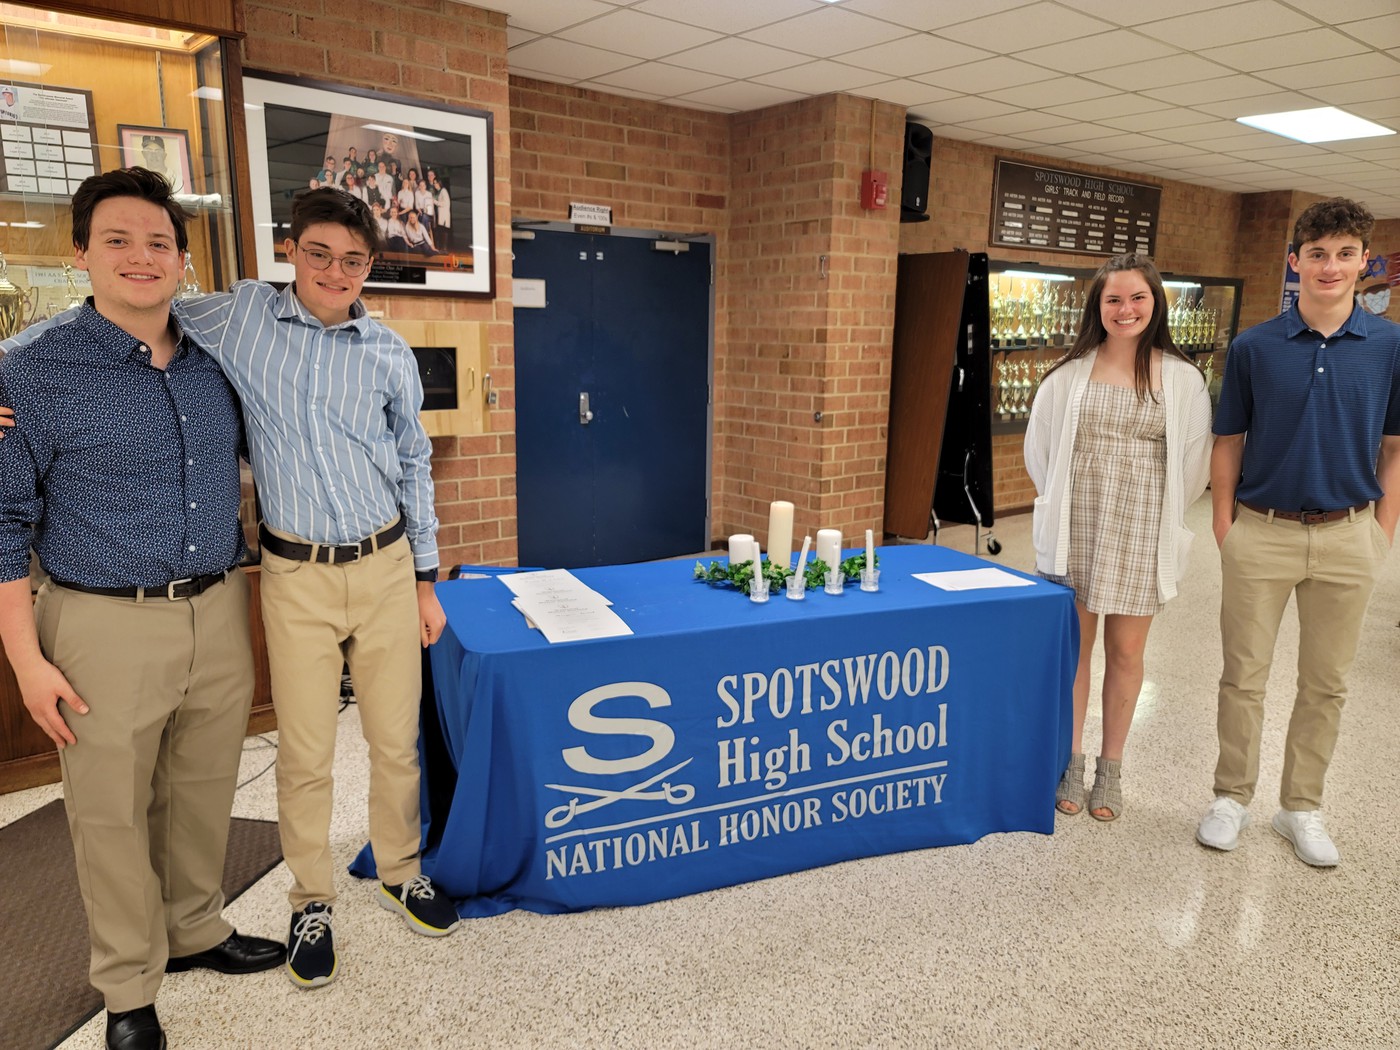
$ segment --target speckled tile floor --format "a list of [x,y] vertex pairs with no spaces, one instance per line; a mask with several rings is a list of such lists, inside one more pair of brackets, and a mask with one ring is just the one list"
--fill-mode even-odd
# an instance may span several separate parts
[[[343,875],[336,922],[343,972],[334,985],[312,992],[296,991],[279,972],[236,978],[197,972],[167,978],[158,1006],[173,1048],[680,1048],[806,1047],[1017,1048],[1394,1048],[1400,1045],[1400,774],[1400,723],[1395,704],[1400,675],[1400,556],[1391,557],[1371,606],[1328,788],[1327,815],[1344,862],[1332,871],[1309,869],[1271,829],[1296,649],[1297,621],[1286,620],[1271,687],[1255,822],[1234,854],[1211,853],[1194,843],[1194,823],[1209,800],[1213,764],[1219,570],[1209,532],[1208,497],[1190,510],[1199,538],[1182,594],[1159,618],[1148,646],[1148,681],[1124,765],[1127,812],[1115,825],[1063,818],[1055,835],[993,835],[973,845],[868,859],[643,907],[547,917],[520,912],[470,922],[445,941],[416,937],[370,900],[370,887]],[[333,841],[342,870],[364,841],[365,753],[353,707],[341,719]],[[285,936],[287,871],[280,866],[231,906],[229,915],[245,932]],[[1029,518],[1000,521],[1001,563],[1030,567]],[[239,791],[236,815],[274,818],[274,778],[268,772]],[[50,787],[0,798],[1,824],[58,795]],[[78,1050],[102,1046],[102,1015],[61,1045]],[[273,751],[250,738],[243,768],[247,780],[268,766]],[[958,526],[942,533],[944,545],[969,551],[972,530]],[[1086,742],[1092,752],[1100,724],[1091,706]]]

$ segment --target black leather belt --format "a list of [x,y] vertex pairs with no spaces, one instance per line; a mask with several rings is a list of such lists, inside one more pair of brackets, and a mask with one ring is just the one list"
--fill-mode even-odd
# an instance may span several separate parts
[[1275,518],[1300,523],[1304,525],[1313,525],[1337,521],[1347,517],[1354,512],[1364,511],[1370,506],[1369,502],[1346,508],[1329,511],[1317,510],[1287,511],[1257,506],[1243,500],[1237,500],[1241,505],[1257,513],[1265,515],[1272,513]]
[[170,600],[186,599],[200,594],[211,587],[224,581],[234,569],[172,581],[164,585],[149,587],[104,588],[53,579],[55,585],[80,592],[102,596],[135,600],[162,598]]
[[400,517],[391,525],[379,533],[356,543],[339,545],[307,544],[284,539],[273,534],[263,525],[259,525],[259,537],[262,547],[280,557],[292,560],[334,564],[354,562],[390,544],[405,533],[405,521]]

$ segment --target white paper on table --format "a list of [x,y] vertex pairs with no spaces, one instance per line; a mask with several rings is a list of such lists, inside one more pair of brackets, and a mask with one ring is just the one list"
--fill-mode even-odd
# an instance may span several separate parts
[[986,567],[974,569],[937,572],[915,573],[914,578],[944,590],[954,591],[1030,586],[1035,582],[994,567]]
[[567,569],[556,569],[517,573],[499,577],[502,583],[518,597],[530,599],[539,598],[558,600],[583,598],[605,605],[612,605],[610,600],[588,587]]
[[520,612],[525,619],[527,627],[534,630],[539,630],[538,626],[531,618],[518,598],[512,600],[512,606]]
[[517,598],[516,605],[540,630],[550,643],[596,639],[629,635],[633,632],[620,617],[609,608],[595,601],[583,600],[571,604],[554,601],[541,605],[524,598]]

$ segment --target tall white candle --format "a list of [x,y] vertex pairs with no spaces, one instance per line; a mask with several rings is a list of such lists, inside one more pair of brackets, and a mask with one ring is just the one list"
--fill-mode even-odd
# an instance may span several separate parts
[[755,560],[758,545],[751,534],[734,534],[729,537],[728,547],[729,553],[729,565],[736,567],[746,562]]
[[797,575],[804,574],[806,565],[807,557],[811,547],[812,539],[811,535],[806,535],[801,549],[796,568]]
[[873,536],[873,530],[867,529],[865,532],[865,568],[870,569],[875,568],[875,560]]
[[767,537],[767,546],[770,562],[775,565],[786,567],[790,566],[793,540],[794,506],[790,501],[775,501],[771,503]]
[[842,534],[839,529],[820,529],[817,534],[816,543],[816,555],[818,559],[824,562],[829,570],[838,568],[841,560]]

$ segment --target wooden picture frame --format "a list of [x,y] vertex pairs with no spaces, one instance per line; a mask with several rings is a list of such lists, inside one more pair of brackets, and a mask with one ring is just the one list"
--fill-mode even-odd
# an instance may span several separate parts
[[140,125],[117,124],[122,166],[147,168],[165,176],[176,195],[198,194],[192,166],[188,130]]
[[[377,256],[363,289],[368,293],[446,294],[479,298],[494,298],[493,121],[492,113],[297,77],[246,70],[242,81],[256,271],[252,276],[277,283],[291,282],[294,269],[283,254],[294,199],[304,191],[328,183],[350,191],[373,206],[377,198],[387,245]],[[396,218],[403,235],[393,233]],[[405,207],[404,187],[411,189]]]

